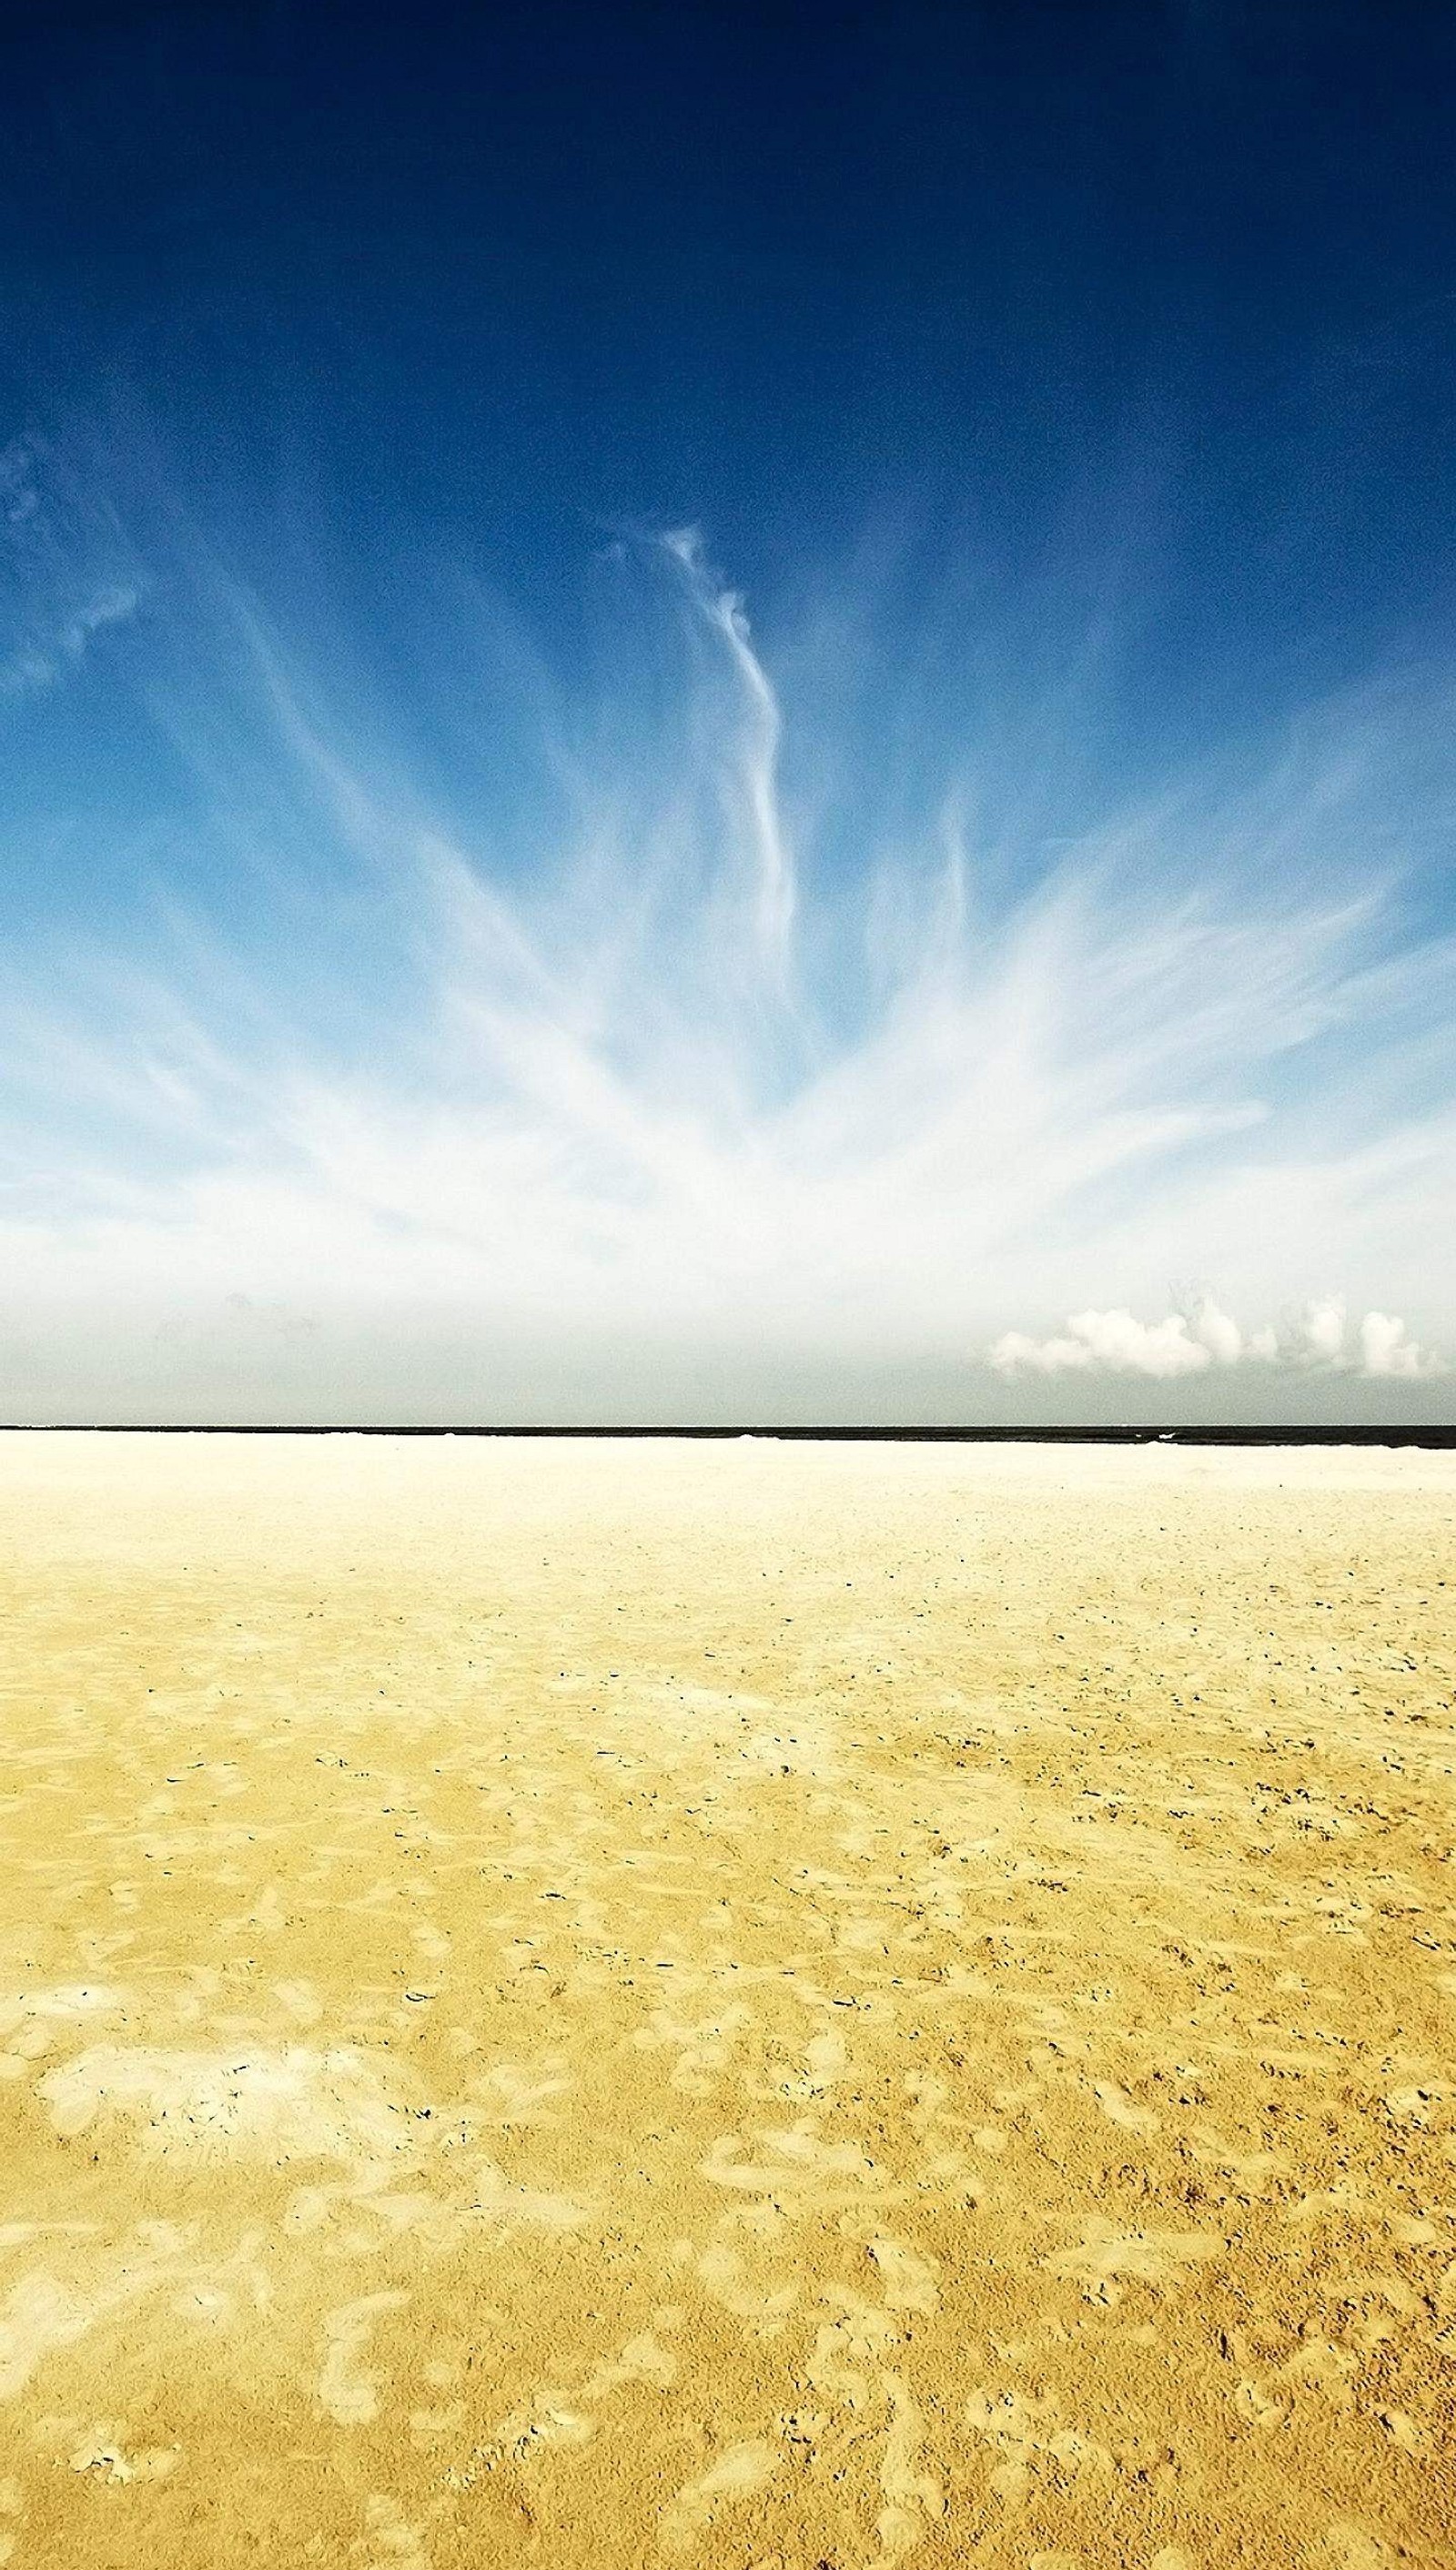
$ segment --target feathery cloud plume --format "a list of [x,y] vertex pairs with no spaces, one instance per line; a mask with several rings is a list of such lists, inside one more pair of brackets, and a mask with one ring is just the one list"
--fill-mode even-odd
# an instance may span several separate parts
[[[1383,696],[1311,722],[1269,756],[1171,781],[1047,853],[1000,776],[976,777],[974,743],[894,840],[854,839],[849,799],[832,865],[781,781],[794,727],[766,654],[695,536],[680,533],[620,549],[684,655],[659,728],[561,700],[525,650],[504,655],[482,686],[516,737],[549,741],[553,801],[516,819],[508,859],[389,754],[388,706],[330,693],[214,568],[175,561],[130,585],[167,604],[146,621],[147,716],[196,788],[186,864],[169,880],[147,836],[148,894],[92,938],[12,952],[0,1039],[0,1352],[15,1413],[93,1372],[107,1401],[404,1415],[737,1409],[772,1414],[918,1405],[944,1417],[1060,1381],[1094,1405],[1119,1378],[1245,1403],[1255,1369],[1337,1403],[1349,1384],[1436,1385],[1456,1228],[1456,1089],[1447,1035],[1456,948],[1412,927],[1368,860],[1386,827],[1401,721]],[[1328,1274],[1346,1278],[1359,1328],[1330,1300],[1249,1331],[1231,1314],[1292,1309]],[[1221,1293],[1165,1309],[1163,1278],[1208,1274],[1215,1257]],[[1050,1337],[1003,1328],[1011,1313],[1072,1311]],[[312,1329],[257,1328],[257,1312],[306,1315]],[[994,845],[972,817],[997,805]]]

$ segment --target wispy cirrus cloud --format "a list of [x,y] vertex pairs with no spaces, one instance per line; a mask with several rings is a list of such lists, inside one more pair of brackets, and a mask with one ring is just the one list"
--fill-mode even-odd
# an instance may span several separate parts
[[129,549],[114,522],[90,525],[84,542],[77,543],[77,508],[63,505],[61,525],[42,477],[41,457],[29,441],[15,438],[0,451],[0,523],[7,541],[0,559],[12,571],[9,613],[0,624],[0,698],[21,696],[53,687],[82,660],[97,635],[133,620],[142,602],[142,590]]
[[[0,1241],[12,1409],[66,1386],[89,1406],[498,1416],[894,1410],[956,1415],[1054,1393],[1098,1405],[1129,1379],[1246,1408],[1253,1385],[1336,1407],[1366,1383],[1431,1398],[1451,1309],[1456,1100],[1449,1046],[1453,945],[1419,918],[1392,855],[1393,776],[1421,712],[1380,689],[1086,819],[1062,844],[982,844],[964,815],[1017,802],[961,742],[916,827],[857,849],[842,812],[834,868],[788,786],[794,724],[742,606],[692,533],[626,544],[636,607],[681,658],[658,726],[553,699],[523,653],[489,683],[514,690],[513,735],[550,737],[553,803],[500,856],[421,786],[372,703],[340,704],[235,587],[194,579],[194,623],[150,679],[146,714],[197,784],[190,865],[155,856],[130,922],[18,958],[0,1051]],[[1169,1308],[1168,1277],[1212,1279]],[[1302,1315],[1246,1329],[1232,1311]]]

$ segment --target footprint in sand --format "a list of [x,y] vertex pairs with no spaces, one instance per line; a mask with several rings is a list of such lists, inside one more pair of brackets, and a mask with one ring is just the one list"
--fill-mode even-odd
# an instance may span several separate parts
[[840,2317],[819,2327],[811,2353],[803,2369],[805,2378],[819,2390],[861,2407],[869,2398],[885,2357],[907,2336],[902,2324],[876,2304],[848,2291],[822,2298]]
[[1115,2460],[1109,2450],[1063,2420],[1060,2397],[1054,2390],[1041,2396],[1005,2390],[998,2392],[978,2391],[969,2398],[964,2413],[967,2427],[995,2449],[1001,2457],[991,2473],[991,2489],[1003,2500],[1014,2505],[1026,2497],[1033,2478],[1044,2464],[1054,2471],[1059,2481],[1073,2481],[1089,2476],[1098,2481],[1110,2481],[1116,2473]]
[[555,2448],[584,2446],[592,2441],[598,2429],[595,2417],[574,2405],[574,2395],[549,2387],[502,2419],[489,2446],[482,2449],[487,2458],[506,2455],[517,2464],[529,2464]]
[[714,2244],[699,2252],[689,2243],[683,2243],[679,2255],[692,2263],[715,2303],[749,2325],[753,2336],[766,2339],[779,2335],[798,2299],[799,2287],[793,2279],[777,2285],[756,2286],[747,2279],[742,2255],[724,2244]]
[[938,2305],[937,2266],[922,2255],[887,2237],[877,2237],[866,2244],[866,2253],[881,2279],[886,2307],[891,2311],[933,2314]]
[[1121,2301],[1126,2282],[1136,2282],[1163,2289],[1177,2282],[1184,2269],[1223,2255],[1225,2243],[1217,2233],[1151,2231],[1119,2233],[1104,2218],[1094,2217],[1085,2226],[1082,2246],[1052,2256],[1044,2262],[1051,2273],[1080,2281],[1085,2299],[1114,2306]]
[[366,2532],[349,2545],[349,2558],[378,2565],[378,2570],[429,2570],[431,2568],[422,2528],[406,2519],[393,2499],[385,2493],[373,2492],[366,2501]]
[[0,2002],[0,2037],[8,2046],[0,2056],[0,2078],[21,2078],[27,2074],[30,2064],[45,2055],[68,2028],[120,2010],[126,2003],[127,1992],[100,1983],[58,1986],[25,1993]]
[[805,2048],[803,2069],[772,2080],[763,2092],[776,2094],[801,2102],[809,2102],[825,2096],[845,2074],[848,2056],[843,2036],[831,2031],[812,2037]]
[[306,2028],[318,2022],[325,2010],[312,1982],[298,1980],[278,1982],[272,1985],[272,1993],[297,2025]]
[[125,2248],[110,2278],[84,2295],[40,2268],[19,2278],[0,2310],[0,2401],[18,2396],[48,2355],[77,2345],[98,2323],[149,2293],[154,2287],[176,2273],[176,2263],[139,2233],[132,2253]]
[[940,2478],[923,2461],[924,2418],[898,2373],[885,2372],[880,2383],[890,2405],[890,2419],[880,2465],[880,2482],[885,2504],[877,2519],[876,2530],[882,2556],[894,2559],[914,2549],[921,2540],[927,2523],[943,2517],[946,2503]]
[[601,2399],[622,2388],[644,2385],[663,2390],[671,2389],[678,2379],[679,2359],[673,2351],[664,2348],[650,2331],[629,2340],[615,2358],[606,2359],[595,2368],[584,2385],[583,2396],[589,2400]]
[[874,2165],[853,2143],[827,2144],[818,2137],[808,2121],[801,2121],[789,2130],[765,2131],[754,2136],[768,2154],[755,2162],[740,2156],[745,2146],[736,2133],[719,2137],[700,2169],[713,2184],[770,2196],[786,2193],[825,2203],[876,2178]]
[[[1351,2377],[1357,2371],[1359,2358],[1353,2354],[1336,2348],[1317,2333],[1302,2341],[1284,2361],[1260,2375],[1241,2376],[1232,2395],[1238,2413],[1259,2429],[1276,2430],[1286,2426],[1292,2412],[1311,2399],[1322,2405],[1346,2411],[1353,2409],[1355,2398]],[[1402,2445],[1413,2431],[1399,2411],[1379,2412],[1387,2433]],[[1386,2423],[1391,2417],[1400,2420],[1400,2429],[1393,2429]]]
[[574,2083],[570,2076],[543,2072],[502,2060],[495,2063],[484,2077],[473,2085],[470,2096],[487,2110],[485,2118],[501,2131],[559,2122],[559,2115],[547,2103],[570,2092]]
[[1327,2558],[1332,2570],[1387,2570],[1399,2557],[1391,2546],[1359,2524],[1350,2520],[1337,2520],[1330,2525],[1325,2538]]
[[324,2324],[327,2352],[317,2385],[317,2397],[328,2414],[340,2425],[359,2425],[372,2420],[379,2410],[378,2373],[364,2369],[360,2361],[377,2322],[385,2313],[405,2307],[410,2297],[400,2292],[382,2292],[350,2303],[325,2316]]
[[761,2441],[744,2441],[728,2449],[710,2470],[681,2488],[660,2519],[659,2542],[663,2550],[681,2556],[689,2552],[700,2537],[714,2525],[722,2511],[754,2495],[769,2479],[779,2458],[774,2447]]
[[644,2051],[668,2045],[679,2052],[670,2074],[672,2087],[688,2095],[707,2096],[730,2063],[735,2043],[751,2020],[748,2008],[735,2003],[715,2016],[687,2023],[665,2006],[656,2007],[647,2024],[638,2030],[633,2040]]
[[161,2479],[170,2475],[182,2458],[176,2446],[142,2448],[129,2453],[121,2435],[103,2426],[81,2441],[67,2458],[71,2471],[114,2484]]
[[1145,2132],[1158,2128],[1159,2118],[1153,2111],[1139,2104],[1115,2081],[1095,2081],[1093,2092],[1099,2107],[1111,2122],[1124,2129]]

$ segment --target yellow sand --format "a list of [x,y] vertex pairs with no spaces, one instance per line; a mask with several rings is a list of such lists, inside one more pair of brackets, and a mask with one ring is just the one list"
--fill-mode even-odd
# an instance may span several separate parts
[[5,1700],[0,1750],[0,2552],[17,2565],[713,2565],[798,2570],[898,2561],[1095,2570],[1366,2570],[1456,2559],[1456,1829],[1452,1713],[1454,1458],[1397,1455],[54,1438],[0,1439]]

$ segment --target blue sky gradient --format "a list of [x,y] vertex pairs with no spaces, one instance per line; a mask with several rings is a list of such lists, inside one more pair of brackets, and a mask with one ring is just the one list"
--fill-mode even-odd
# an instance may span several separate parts
[[1456,184],[1447,134],[1456,30],[1439,12],[1269,5],[1039,6],[453,14],[238,9],[60,7],[3,46],[0,417],[0,1411],[15,1418],[529,1420],[1456,1417],[1456,1070],[1453,1066]]

